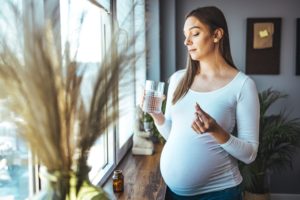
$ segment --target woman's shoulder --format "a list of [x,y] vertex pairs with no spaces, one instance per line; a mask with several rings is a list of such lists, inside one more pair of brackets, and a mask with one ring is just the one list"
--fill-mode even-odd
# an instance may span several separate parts
[[179,70],[173,73],[170,77],[170,83],[172,81],[176,81],[176,82],[180,80],[181,80],[181,79],[184,75],[186,73],[186,69],[183,69]]
[[239,71],[237,75],[237,76],[234,86],[235,84],[235,89],[237,89],[239,95],[239,97],[241,93],[248,92],[253,92],[257,93],[257,88],[254,80],[248,75],[240,71]]
[[255,86],[255,83],[253,79],[248,75],[241,71],[239,71],[238,74],[238,79],[240,83],[238,84],[245,85],[243,84],[248,84],[252,85],[253,83]]

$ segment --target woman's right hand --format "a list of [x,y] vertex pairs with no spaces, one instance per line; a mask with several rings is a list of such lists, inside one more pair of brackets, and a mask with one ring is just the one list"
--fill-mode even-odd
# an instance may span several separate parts
[[143,107],[143,105],[145,98],[145,91],[143,88],[143,92],[139,99],[140,99],[139,104],[139,106],[144,113]]
[[160,125],[164,124],[165,118],[163,113],[161,112],[159,113],[149,113],[150,115],[153,119],[155,123],[155,124]]
[[[164,123],[165,117],[164,119],[164,114],[162,112],[158,113],[152,112],[147,112],[153,119],[154,120],[156,124],[160,125]],[[140,103],[139,105],[143,112],[145,112],[145,109],[144,111],[143,106],[145,98],[145,91],[143,90],[144,91],[142,95],[141,94]],[[164,101],[166,98],[164,94],[162,97],[162,101]]]

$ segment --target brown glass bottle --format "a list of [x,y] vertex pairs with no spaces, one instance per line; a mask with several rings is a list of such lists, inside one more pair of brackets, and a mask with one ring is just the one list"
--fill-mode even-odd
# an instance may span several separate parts
[[115,193],[119,193],[124,191],[124,177],[122,173],[122,170],[115,170],[113,174],[112,180],[113,182],[113,190]]

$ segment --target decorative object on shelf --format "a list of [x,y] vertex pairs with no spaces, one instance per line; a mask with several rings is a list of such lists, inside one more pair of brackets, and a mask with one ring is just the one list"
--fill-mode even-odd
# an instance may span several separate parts
[[279,74],[280,70],[280,49],[281,27],[281,18],[248,18],[247,21],[246,51],[246,74]]
[[[92,185],[88,178],[89,168],[87,161],[89,150],[100,136],[115,122],[119,114],[117,109],[118,101],[116,97],[116,91],[121,87],[119,91],[120,97],[126,96],[126,86],[134,81],[134,62],[143,52],[138,53],[134,51],[136,36],[128,39],[127,46],[121,49],[117,49],[118,35],[118,29],[111,37],[110,48],[99,65],[90,103],[90,107],[86,110],[83,104],[83,99],[80,88],[85,69],[74,58],[70,56],[70,43],[65,44],[64,56],[61,58],[61,50],[56,38],[58,29],[57,19],[58,7],[50,5],[54,1],[46,1],[48,10],[43,23],[37,24],[35,16],[41,16],[36,7],[35,0],[23,1],[22,9],[26,11],[24,15],[20,13],[17,6],[9,1],[7,9],[11,8],[11,13],[9,17],[1,15],[0,23],[6,22],[14,32],[8,35],[0,34],[0,85],[1,97],[8,97],[10,109],[16,116],[13,122],[17,125],[19,134],[26,140],[31,150],[41,164],[47,168],[47,179],[49,187],[37,195],[37,199],[52,199],[63,200],[94,199],[101,200],[107,198],[101,188]],[[122,81],[122,85],[118,84]]]
[[154,122],[151,116],[149,116],[151,115],[147,113],[142,111],[141,115],[141,119],[143,123],[143,127],[142,127],[145,131],[150,132],[154,127]]
[[[153,124],[153,122],[149,121],[147,125],[148,125],[147,129],[145,125],[146,122],[144,121],[143,120],[143,116],[144,114],[142,110],[138,105],[136,108],[136,117],[134,129],[133,140],[132,154],[137,155],[152,155],[154,152],[154,147],[153,142],[149,139],[151,135],[151,131],[154,125]],[[151,128],[149,124],[152,124],[152,125]]]
[[293,167],[292,166],[293,157],[298,147],[300,147],[300,119],[289,119],[287,115],[283,112],[277,114],[267,115],[267,112],[271,105],[281,98],[285,98],[288,96],[272,89],[268,89],[259,93],[260,107],[260,131],[259,146],[257,156],[253,163],[248,164],[240,163],[240,170],[244,180],[243,183],[243,187],[245,191],[245,200],[258,199],[258,196],[265,200],[269,200],[269,189],[268,176],[274,172],[279,172],[282,170]]

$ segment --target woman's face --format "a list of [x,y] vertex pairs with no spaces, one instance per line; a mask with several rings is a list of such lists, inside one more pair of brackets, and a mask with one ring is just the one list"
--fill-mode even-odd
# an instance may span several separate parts
[[193,60],[197,60],[199,61],[212,53],[215,47],[214,38],[208,26],[202,23],[196,18],[192,16],[186,19],[184,26],[184,31],[185,39],[184,43],[190,55]]

